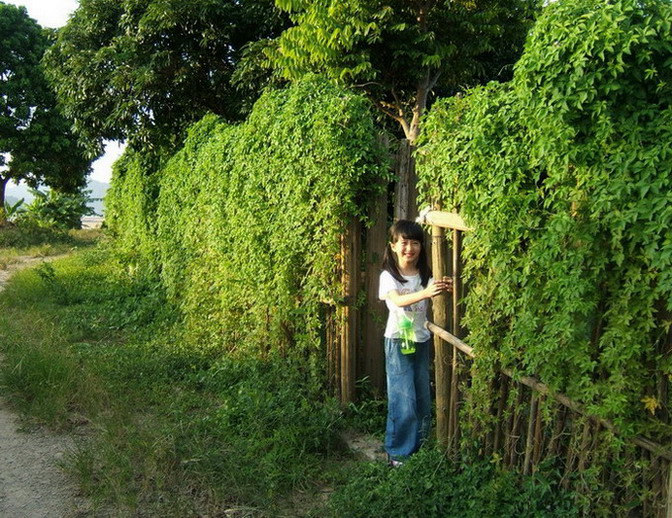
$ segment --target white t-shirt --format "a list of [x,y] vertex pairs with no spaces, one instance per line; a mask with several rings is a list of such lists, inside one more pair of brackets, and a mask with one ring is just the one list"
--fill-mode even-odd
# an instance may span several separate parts
[[[408,306],[402,307],[397,306],[389,299],[388,294],[392,291],[396,290],[400,295],[410,294],[424,289],[421,283],[421,277],[419,274],[411,276],[402,276],[407,282],[402,284],[394,278],[387,270],[383,270],[380,275],[379,286],[379,298],[385,301],[389,311],[387,323],[384,336],[388,338],[400,338],[398,321],[404,316],[413,320],[413,327],[415,334],[415,342],[423,342],[429,340],[431,334],[424,326],[427,319],[427,315],[428,299],[424,299],[418,302]],[[430,278],[428,284],[432,284],[434,279]]]

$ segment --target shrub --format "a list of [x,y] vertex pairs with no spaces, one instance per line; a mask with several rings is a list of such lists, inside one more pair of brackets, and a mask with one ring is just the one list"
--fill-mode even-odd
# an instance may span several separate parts
[[28,205],[24,211],[17,215],[17,222],[27,222],[35,226],[62,230],[75,229],[80,229],[82,217],[94,214],[94,210],[87,205],[90,200],[90,191],[83,191],[72,193],[66,193],[51,189],[45,192],[34,189],[30,190],[35,197],[32,203]]
[[580,515],[572,503],[572,495],[560,489],[557,475],[550,471],[527,477],[499,469],[493,464],[482,461],[471,461],[463,465],[453,463],[436,449],[426,448],[415,455],[400,468],[392,469],[381,463],[361,465],[343,487],[337,490],[330,501],[330,516],[359,518],[376,517],[443,517],[458,516],[466,518],[479,518],[485,516],[566,518]]
[[627,460],[623,440],[638,433],[669,445],[670,324],[672,312],[672,207],[670,170],[672,161],[667,145],[672,137],[672,32],[672,4],[662,1],[595,2],[584,0],[549,3],[532,32],[510,85],[490,85],[474,90],[464,98],[437,102],[428,118],[420,162],[421,194],[425,202],[459,210],[473,230],[464,239],[465,276],[470,290],[465,300],[467,340],[477,353],[465,409],[465,425],[484,434],[494,425],[489,407],[496,398],[490,382],[498,366],[510,367],[518,374],[536,375],[554,391],[564,393],[583,404],[589,413],[615,421],[619,435],[602,431],[597,445],[591,451],[594,463],[575,487],[592,500],[591,513],[625,515],[638,504],[634,496],[623,502],[608,491],[597,491],[606,473],[613,474],[610,482],[641,496],[649,490],[631,482],[637,476],[646,485],[647,464]]

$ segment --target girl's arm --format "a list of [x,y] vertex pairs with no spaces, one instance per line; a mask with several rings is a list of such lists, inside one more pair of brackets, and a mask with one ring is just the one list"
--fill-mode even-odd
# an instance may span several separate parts
[[401,296],[397,290],[392,290],[387,294],[387,298],[398,307],[403,307],[411,305],[425,299],[431,298],[445,291],[452,291],[452,279],[446,277],[442,280],[435,281],[434,283],[430,283],[427,287],[420,291],[408,294],[402,295]]

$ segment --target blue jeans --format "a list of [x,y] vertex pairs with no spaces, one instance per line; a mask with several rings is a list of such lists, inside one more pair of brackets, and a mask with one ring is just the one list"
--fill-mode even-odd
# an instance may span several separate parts
[[428,435],[431,422],[431,400],[429,374],[429,349],[430,341],[416,344],[416,353],[409,355],[402,355],[400,348],[400,340],[385,337],[385,346],[386,370],[388,401],[388,413],[386,429],[385,448],[392,459],[402,459],[416,452],[420,447]]

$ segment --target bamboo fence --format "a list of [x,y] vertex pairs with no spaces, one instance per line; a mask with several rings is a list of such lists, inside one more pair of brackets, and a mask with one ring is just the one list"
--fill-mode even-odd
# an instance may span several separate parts
[[[610,459],[601,457],[598,453],[602,434],[606,432],[619,437],[619,431],[612,421],[588,414],[581,404],[564,395],[551,391],[548,386],[531,376],[517,376],[509,369],[502,367],[491,388],[496,397],[491,406],[492,427],[472,432],[482,445],[482,453],[498,459],[509,467],[520,469],[524,474],[532,473],[541,462],[550,459],[564,458],[563,486],[568,487],[572,476],[592,468],[601,473],[601,487],[587,490],[592,494],[607,494],[613,503],[632,508],[631,516],[672,517],[672,451],[644,437],[638,436],[628,440],[633,446],[626,460],[631,465],[643,466],[635,478],[604,469]],[[462,234],[470,230],[457,214],[435,211],[419,217],[419,221],[432,226],[432,268],[435,276],[452,275],[454,288],[450,303],[445,296],[433,303],[433,321],[426,326],[434,334],[437,417],[437,439],[448,451],[456,452],[459,445],[460,432],[459,413],[463,400],[460,387],[468,375],[465,363],[475,357],[474,350],[461,339],[463,331],[460,325],[461,300],[463,296],[461,253]],[[637,480],[643,489],[637,496],[628,487],[627,480]],[[447,246],[447,231],[451,238],[450,251]],[[515,391],[515,399],[509,396]]]
[[[458,453],[461,435],[467,433],[481,445],[481,454],[528,475],[549,459],[560,459],[563,467],[563,486],[575,488],[577,474],[589,471],[599,472],[600,488],[583,488],[586,497],[601,499],[632,511],[626,516],[665,517],[672,518],[672,452],[644,437],[634,437],[623,454],[622,464],[638,467],[635,474],[605,468],[615,462],[606,456],[600,446],[605,433],[619,436],[619,431],[611,421],[588,414],[581,404],[562,394],[554,393],[541,381],[529,376],[515,376],[511,370],[503,368],[492,382],[491,423],[479,429],[467,429],[459,411],[465,402],[464,387],[470,384],[468,364],[474,359],[474,350],[462,340],[461,316],[463,295],[461,250],[463,233],[471,231],[458,214],[434,211],[420,216],[417,220],[431,227],[431,238],[427,244],[432,258],[432,270],[436,278],[450,275],[454,284],[453,294],[441,294],[433,300],[433,322],[427,326],[434,336],[434,368],[438,442],[449,452]],[[376,295],[383,251],[387,241],[388,213],[394,214],[394,219],[414,219],[417,214],[413,157],[407,142],[402,142],[394,160],[396,182],[393,207],[384,193],[373,204],[370,215],[373,226],[364,229],[359,221],[350,221],[342,238],[338,264],[343,288],[340,300],[324,304],[324,337],[328,362],[328,375],[334,390],[345,405],[356,400],[359,381],[366,379],[374,397],[382,395],[385,390],[383,335],[386,311]]]

